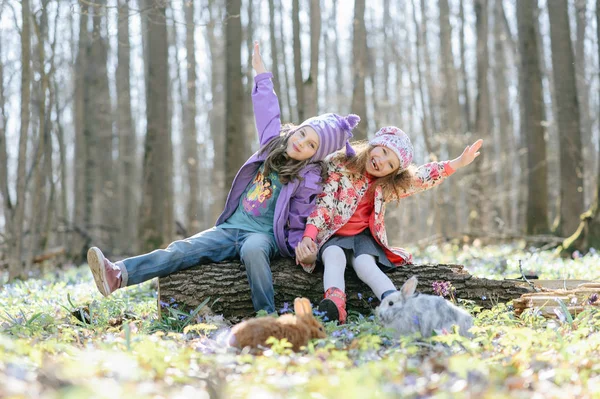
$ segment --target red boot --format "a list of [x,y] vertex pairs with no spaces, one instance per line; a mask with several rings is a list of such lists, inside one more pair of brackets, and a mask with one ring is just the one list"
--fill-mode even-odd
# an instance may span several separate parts
[[320,312],[324,312],[324,316],[328,318],[329,321],[339,321],[340,324],[344,324],[347,316],[346,307],[346,296],[344,292],[338,288],[332,287],[327,289],[324,295],[324,299],[319,303],[318,309]]

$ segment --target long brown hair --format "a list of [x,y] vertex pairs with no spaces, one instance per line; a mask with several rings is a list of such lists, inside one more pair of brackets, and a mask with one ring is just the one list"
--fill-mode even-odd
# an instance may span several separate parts
[[312,163],[318,164],[321,171],[321,181],[325,181],[326,173],[325,168],[322,161],[312,162],[310,158],[302,161],[295,160],[289,157],[286,151],[289,138],[298,127],[292,124],[284,124],[281,129],[279,137],[273,139],[260,149],[261,154],[268,153],[264,163],[264,175],[266,176],[272,171],[278,172],[280,182],[285,184],[294,179],[301,179],[298,173],[309,164]]
[[[415,171],[414,165],[410,165],[408,168],[394,172],[384,177],[376,178],[369,188],[369,192],[373,192],[377,187],[381,187],[383,191],[384,200],[388,201],[399,198],[403,194],[407,192],[410,187]],[[366,166],[371,150],[376,147],[364,141],[350,143],[355,150],[356,155],[349,157],[344,153],[337,154],[334,158],[340,161],[345,162],[345,166],[350,172],[365,175],[367,174]]]

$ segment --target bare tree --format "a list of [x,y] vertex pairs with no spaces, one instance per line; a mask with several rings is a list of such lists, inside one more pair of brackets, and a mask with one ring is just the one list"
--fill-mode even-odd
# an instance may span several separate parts
[[311,30],[310,34],[311,38],[310,63],[309,75],[303,85],[305,106],[304,109],[305,115],[309,117],[315,116],[318,112],[318,87],[319,65],[319,59],[321,55],[319,49],[321,33],[321,13],[320,0],[310,0],[310,26]]
[[[11,233],[12,225],[11,221],[13,216],[13,206],[8,181],[8,160],[6,140],[6,126],[7,116],[5,107],[6,101],[4,87],[4,61],[0,58],[0,195],[2,199],[6,233],[8,233],[8,237],[11,237]],[[0,17],[1,19],[4,7],[0,6]],[[0,56],[2,55],[2,41],[0,41]]]
[[28,136],[30,117],[30,111],[29,106],[31,91],[31,32],[30,23],[31,13],[29,0],[23,0],[21,3],[21,18],[22,22],[21,37],[21,120],[19,144],[17,174],[17,181],[16,192],[17,198],[12,231],[13,249],[9,265],[9,281],[19,276],[22,271],[21,259],[23,244],[24,216],[26,195],[26,163]]
[[[291,86],[289,77],[288,66],[289,62],[283,62],[282,61],[283,73],[282,88],[284,92],[280,98],[285,98],[286,110],[288,111],[284,114],[288,117],[283,119],[289,122],[293,118],[291,94]],[[286,37],[284,31],[284,22],[283,4],[280,4],[279,9],[278,15],[279,19],[279,26],[280,38],[284,43]],[[284,57],[284,61],[285,61],[285,52],[286,51],[282,50]]]
[[119,243],[127,243],[124,248],[119,244],[122,248],[133,252],[137,247],[137,186],[133,183],[137,181],[137,142],[132,113],[131,102],[130,63],[130,53],[129,2],[125,0],[119,0],[118,13],[119,17],[116,80],[117,112],[117,129],[119,142],[118,191],[121,214],[119,220],[121,233]]
[[279,51],[277,43],[276,29],[275,6],[275,0],[269,0],[269,30],[272,65],[271,70],[273,75],[273,79],[274,89],[277,94],[281,96],[281,87],[279,71],[280,64],[279,55]]
[[432,114],[427,111],[425,89],[427,85],[422,68],[426,63],[422,58],[423,47],[422,38],[422,30],[417,19],[415,0],[412,0],[412,14],[416,32],[415,31],[416,41],[416,71],[417,71],[419,95],[422,112],[421,122],[426,148],[429,154],[433,154],[435,150],[432,145],[433,137],[431,129],[430,130]]
[[[169,88],[168,59],[168,46],[166,22],[166,6],[161,2],[155,2],[151,11],[151,19],[148,24],[148,42],[153,44],[146,48],[148,64],[148,72],[146,98],[146,107],[147,129],[145,147],[143,171],[143,194],[140,212],[140,227],[141,251],[148,251],[162,246],[172,240],[173,235],[172,178],[172,153],[171,136],[169,128],[169,110],[164,104],[164,100],[168,95]],[[147,14],[143,18],[150,18]]]
[[184,130],[184,153],[185,167],[187,172],[189,193],[186,211],[186,224],[190,231],[200,231],[200,223],[199,219],[202,215],[200,203],[199,172],[199,166],[197,134],[195,121],[197,112],[196,101],[196,66],[197,66],[194,35],[195,28],[194,19],[194,1],[187,1],[185,9],[186,33],[185,39],[186,53],[187,101],[183,108]]
[[[207,40],[210,53],[211,86],[212,106],[209,112],[210,133],[214,149],[211,178],[212,196],[211,213],[211,219],[216,220],[223,209],[225,202],[226,190],[225,181],[225,78],[224,32],[221,30],[223,25],[219,23],[224,9],[221,0],[209,0],[208,4],[209,20],[206,29]],[[208,151],[204,154],[208,157]]]
[[225,30],[226,48],[226,91],[225,100],[226,104],[225,108],[226,130],[225,155],[226,187],[230,187],[237,172],[243,164],[246,158],[244,134],[243,131],[243,118],[242,120],[245,99],[243,93],[241,75],[241,49],[242,35],[241,22],[239,17],[241,6],[241,0],[227,0],[226,7],[228,17]]
[[464,98],[463,111],[466,130],[471,131],[472,130],[471,115],[471,107],[470,96],[468,88],[468,76],[466,68],[466,62],[465,25],[466,20],[464,12],[464,2],[459,0],[460,35],[460,51],[462,83],[462,95]]
[[367,71],[368,58],[367,49],[367,35],[365,23],[365,0],[355,0],[353,27],[353,38],[352,42],[353,56],[352,68],[353,78],[353,88],[351,108],[351,112],[358,114],[364,120],[354,131],[354,138],[358,140],[367,138],[367,132],[368,126],[366,97],[365,82],[365,78]]
[[293,39],[293,52],[294,74],[294,80],[296,95],[296,101],[297,117],[298,123],[302,122],[305,118],[305,112],[304,107],[305,103],[304,96],[304,90],[302,74],[301,40],[300,38],[299,5],[299,0],[292,0],[292,17]]
[[[586,68],[587,58],[585,50],[587,21],[586,14],[587,6],[585,0],[575,0],[576,20],[575,60],[576,79],[579,107],[580,109],[580,118],[584,167],[584,191],[587,193],[593,193],[594,177],[594,172],[593,168],[595,164],[596,153],[593,141],[592,130],[592,124],[590,116],[589,93],[588,82],[586,78]],[[585,196],[583,202],[588,203]]]
[[514,147],[512,142],[513,132],[512,113],[510,107],[509,90],[510,86],[508,72],[507,54],[509,50],[507,44],[510,40],[510,33],[506,32],[504,23],[505,15],[502,0],[494,0],[494,33],[493,76],[496,94],[495,98],[497,114],[497,125],[495,126],[498,138],[499,148],[497,162],[497,173],[500,184],[501,190],[498,194],[498,203],[502,225],[505,229],[509,227],[511,219],[511,191],[514,187],[512,179],[512,171]]
[[543,124],[544,114],[542,91],[542,81],[538,58],[537,39],[534,26],[537,22],[535,15],[533,2],[523,1],[517,3],[517,13],[519,45],[521,60],[519,71],[520,85],[521,134],[526,137],[527,145],[527,177],[527,234],[540,234],[548,231],[547,174],[545,131]]
[[576,231],[579,222],[579,215],[584,211],[583,174],[583,163],[580,124],[580,116],[576,85],[574,59],[570,34],[570,25],[567,0],[551,0],[547,2],[550,22],[552,58],[558,113],[560,168],[560,213],[557,233],[561,235],[569,235]]

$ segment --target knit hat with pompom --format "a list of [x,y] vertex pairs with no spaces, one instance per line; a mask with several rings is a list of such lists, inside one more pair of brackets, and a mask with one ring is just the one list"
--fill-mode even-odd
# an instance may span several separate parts
[[407,134],[400,129],[394,126],[388,126],[382,128],[376,133],[374,138],[369,141],[369,144],[373,146],[384,146],[390,149],[397,155],[400,162],[400,166],[399,170],[403,170],[407,168],[412,161],[414,152],[411,142]]
[[310,118],[303,122],[298,128],[305,126],[310,126],[319,134],[320,144],[318,149],[311,159],[313,161],[320,161],[330,154],[341,149],[345,143],[346,149],[346,155],[351,156],[356,155],[349,143],[349,139],[353,136],[351,131],[355,128],[360,121],[360,117],[354,114],[350,114],[345,117],[333,113],[329,113]]

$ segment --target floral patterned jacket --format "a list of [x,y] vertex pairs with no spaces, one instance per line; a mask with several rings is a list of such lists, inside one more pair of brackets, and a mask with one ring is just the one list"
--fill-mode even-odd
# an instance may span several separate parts
[[[307,225],[304,235],[313,238],[319,248],[344,225],[345,225],[354,213],[360,201],[367,191],[369,186],[368,178],[364,175],[348,172],[343,161],[328,159],[326,163],[328,177],[324,184],[323,191],[318,198],[316,207],[307,220]],[[374,211],[371,215],[369,223],[370,230],[374,238],[384,249],[389,260],[397,266],[401,266],[412,263],[412,255],[404,249],[389,246],[384,224],[385,206],[382,189],[378,187],[374,194]],[[447,160],[443,162],[431,162],[418,167],[408,190],[399,197],[391,199],[397,200],[431,188],[439,184],[447,177],[454,173]],[[306,272],[314,271],[315,264],[302,266]]]

